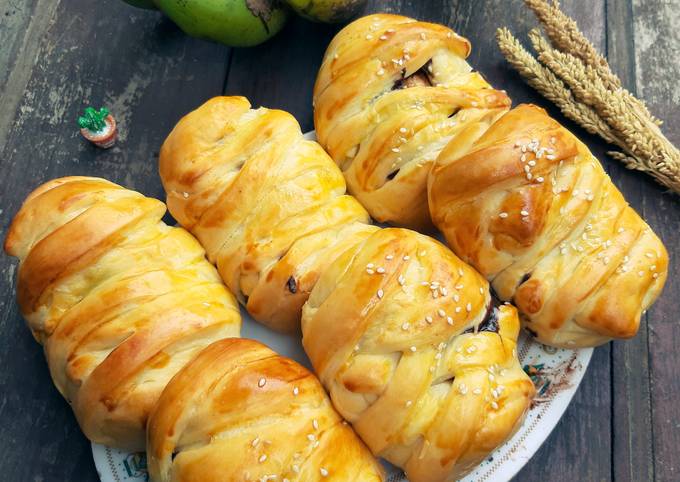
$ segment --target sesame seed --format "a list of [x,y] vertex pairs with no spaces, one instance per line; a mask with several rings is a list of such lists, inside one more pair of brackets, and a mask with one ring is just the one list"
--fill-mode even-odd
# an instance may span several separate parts
[[399,275],[398,279],[398,283],[402,286],[406,285],[405,284],[405,279],[403,275]]
[[462,348],[461,347],[457,347],[455,350],[456,353],[460,353],[462,352]]
[[437,312],[440,317],[445,317],[446,315],[445,311],[443,309],[439,309]]
[[259,443],[260,441],[259,437],[256,437],[251,443],[252,447],[256,447]]
[[659,276],[659,274],[657,273],[653,273],[652,277],[653,279],[657,279]]
[[421,281],[421,286],[428,286],[428,287],[430,286],[430,282],[426,281]]
[[369,40],[373,39],[373,36],[369,34],[367,36],[366,34],[366,39]]
[[655,271],[656,269],[656,265],[651,265],[649,269],[651,270],[649,271]]
[[384,295],[384,291],[382,289],[378,289],[377,293],[377,297],[380,299],[382,299]]
[[497,389],[492,389],[492,391],[491,392],[493,397],[497,399],[498,397],[499,399],[499,391],[498,393]]
[[495,380],[495,376],[493,374],[489,374],[488,377],[489,381],[493,382]]
[[411,352],[416,352],[417,350],[418,349],[414,346],[411,346],[410,349]]
[[431,324],[433,321],[432,317],[430,316],[426,316],[425,319],[428,324]]
[[258,387],[263,387],[266,383],[266,379],[264,378],[260,378],[258,382]]
[[484,295],[482,294],[484,294],[484,289],[485,288],[481,287],[479,289],[480,294]]
[[185,192],[183,192],[183,196],[185,199],[189,197],[189,193]]
[[542,183],[544,182],[544,178],[539,176],[539,177],[536,178],[536,180],[538,183]]
[[551,137],[550,139],[550,143],[554,145],[556,143],[556,139],[555,137]]
[[315,441],[316,439],[315,435],[313,434],[308,434],[307,437],[307,439],[311,442]]
[[267,457],[267,455],[266,454],[262,454],[259,458],[258,460],[260,464],[261,463],[262,463],[266,461]]
[[506,212],[501,212],[499,215],[499,217],[504,219],[508,217],[508,213]]
[[446,35],[448,39],[452,38],[453,35],[452,32],[448,31]]
[[411,406],[413,402],[411,400],[407,400],[405,404],[407,406],[405,407],[409,407]]
[[472,306],[470,302],[468,302],[466,306],[466,310],[467,312],[471,312],[472,308]]
[[329,475],[329,471],[325,468],[321,467],[320,469],[320,473],[323,477],[327,477]]
[[459,302],[460,300],[460,296],[458,294],[454,294],[453,297],[453,299],[455,302]]
[[379,39],[385,41],[383,40],[387,40],[388,37],[385,35],[381,35],[379,38]]
[[536,164],[535,160],[530,160],[527,164],[532,167],[536,166]]
[[499,407],[497,403],[498,402],[492,401],[491,404],[490,404],[493,409],[498,410]]
[[402,324],[401,328],[405,331],[409,329],[410,327],[410,323],[406,322]]
[[336,52],[333,57],[334,59],[338,59],[339,57],[339,56]]
[[426,40],[426,36],[424,32],[423,34],[421,31],[420,36],[420,37],[422,40]]
[[298,473],[300,472],[299,466],[297,465],[292,465],[292,468],[293,472]]
[[395,257],[394,256],[390,254],[386,256],[385,259],[387,260],[391,260]]
[[428,253],[424,250],[423,250],[419,252],[419,256],[423,257]]
[[384,274],[385,272],[385,268],[381,267],[378,267],[376,271],[380,274]]
[[367,268],[366,270],[367,274],[371,275],[375,274],[375,271],[373,269]]
[[475,352],[477,349],[478,348],[474,345],[470,345],[466,350],[466,352],[470,354]]
[[452,317],[448,316],[447,317],[447,322],[449,325],[453,325],[453,321]]
[[377,73],[378,76],[381,76],[385,74],[385,70],[381,68],[381,69],[378,70]]
[[482,392],[480,388],[476,388],[471,392],[476,395],[482,394],[480,393]]
[[525,210],[521,210],[520,213],[521,215],[525,217],[529,215],[529,212]]
[[296,397],[299,393],[299,389],[298,387],[294,387],[293,392],[293,393]]
[[405,261],[406,261],[410,260],[410,256],[406,255],[401,258]]
[[454,311],[457,313],[460,313],[461,311],[461,307],[457,306],[459,307],[456,307]]
[[465,384],[461,383],[458,388],[459,392],[463,395],[465,395],[468,391],[468,390]]
[[652,258],[654,257],[653,254],[648,252],[647,254],[646,252],[645,256],[648,258]]
[[439,290],[441,295],[443,296],[447,296],[448,292],[447,288],[445,287],[440,287]]
[[456,291],[457,290],[459,290],[463,288],[465,286],[461,283],[460,283],[455,286]]
[[318,422],[315,418],[312,422],[313,428],[316,430],[318,430],[319,427]]

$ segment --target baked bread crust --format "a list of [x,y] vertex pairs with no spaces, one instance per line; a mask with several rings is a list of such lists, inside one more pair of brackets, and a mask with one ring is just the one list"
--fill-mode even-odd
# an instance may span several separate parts
[[296,362],[278,355],[257,341],[242,339],[226,339],[210,345],[174,377],[163,393],[149,421],[148,442],[148,463],[151,479],[157,482],[233,482],[270,480],[281,481],[306,481],[329,480],[379,482],[384,480],[382,468],[351,428],[342,421],[315,376]]
[[470,52],[470,43],[443,25],[421,22],[399,15],[375,14],[355,20],[337,34],[327,49],[314,87],[315,125],[318,141],[332,157],[344,173],[350,193],[358,198],[374,219],[423,231],[432,228],[427,203],[427,176],[438,154],[445,145],[469,124],[492,122],[509,108],[510,101],[504,92],[493,90],[480,74],[472,71],[465,59]]
[[17,294],[20,308],[37,341],[43,344],[51,375],[57,388],[72,405],[83,432],[91,441],[127,450],[143,450],[147,416],[167,382],[195,353],[215,340],[239,335],[240,316],[235,299],[222,284],[216,271],[204,257],[204,251],[195,239],[183,229],[170,227],[160,220],[166,210],[163,203],[102,179],[85,177],[66,177],[47,182],[30,194],[11,224],[5,243],[7,253],[19,258]]
[[370,226],[367,212],[354,198],[345,194],[345,181],[333,162],[318,144],[304,139],[297,121],[287,112],[262,108],[254,110],[244,97],[215,97],[183,118],[164,142],[160,154],[160,173],[167,195],[168,207],[173,216],[199,239],[227,285],[255,319],[279,331],[298,331],[301,308],[324,267],[348,247],[360,241],[378,228]]
[[303,309],[303,344],[315,369],[339,412],[348,420],[373,452],[405,470],[411,482],[431,482],[456,480],[473,468],[520,426],[534,393],[534,386],[517,361],[516,346],[519,324],[515,308],[505,304],[495,309],[485,279],[435,240],[409,230],[393,228],[380,230],[342,255],[324,272]]
[[529,331],[541,342],[555,346],[595,346],[616,338],[630,338],[637,333],[641,315],[659,295],[667,275],[668,257],[663,243],[625,200],[588,148],[542,109],[531,105],[520,105],[488,128],[471,128],[444,149],[431,173],[429,184],[429,203],[433,219],[454,251],[486,276],[501,299],[511,301],[517,306]]

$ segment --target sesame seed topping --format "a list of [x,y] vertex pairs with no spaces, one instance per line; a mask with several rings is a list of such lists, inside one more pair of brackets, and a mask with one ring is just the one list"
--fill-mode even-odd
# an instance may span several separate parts
[[526,179],[529,180],[530,180],[534,177],[533,176],[531,173],[527,173],[526,175]]
[[400,152],[400,149],[398,147],[395,147],[391,149],[393,153],[394,152],[396,153]]
[[459,302],[460,300],[460,296],[458,294],[454,294],[453,297],[453,299],[455,302]]
[[266,383],[266,379],[264,378],[260,378],[258,382],[258,387],[263,387]]
[[312,442],[316,440],[316,438],[314,434],[308,434],[307,437],[308,440]]
[[383,267],[378,267],[376,270],[376,272],[380,274],[384,274],[385,272],[385,268]]
[[300,472],[299,466],[297,465],[292,465],[292,468],[293,472],[298,473]]
[[381,76],[385,74],[385,70],[381,68],[381,69],[378,70],[377,73],[378,76]]
[[431,324],[433,322],[433,318],[430,316],[426,316],[425,319],[428,324]]
[[472,305],[469,301],[466,306],[466,310],[467,312],[471,312],[472,309]]
[[267,457],[267,455],[265,454],[263,454],[259,457],[258,462],[261,463],[262,463],[266,461]]
[[257,437],[251,442],[252,447],[256,447],[259,443],[261,438]]
[[405,404],[407,406],[405,407],[409,407],[411,406],[413,402],[411,400],[407,400]]
[[654,257],[653,254],[648,252],[647,254],[646,252],[645,256],[648,258],[652,258]]
[[187,192],[183,192],[183,196],[185,199],[189,197],[189,193]]
[[410,349],[411,352],[416,352],[417,350],[418,349],[414,346],[411,346]]
[[480,294],[484,295],[482,294],[484,294],[484,289],[485,288],[481,287],[479,289]]
[[369,40],[373,39],[373,36],[369,34],[367,34],[366,37],[367,40]]
[[460,283],[455,286],[456,291],[457,290],[459,290],[465,287],[464,286],[462,283]]
[[447,322],[449,325],[453,325],[453,321],[452,317],[448,316],[447,317]]
[[471,392],[476,395],[482,394],[480,393],[482,392],[480,388],[476,388]]
[[495,380],[495,376],[493,374],[489,374],[488,377],[489,381],[493,382]]
[[378,289],[377,293],[377,297],[380,299],[382,299],[384,295],[384,291],[382,289]]
[[298,387],[294,387],[293,392],[293,393],[296,397],[299,393],[299,389]]
[[405,282],[405,279],[403,275],[399,275],[398,279],[398,283],[402,286],[404,286]]
[[499,407],[497,403],[498,402],[492,401],[491,404],[490,404],[493,409],[498,410]]
[[459,307],[456,307],[454,311],[457,313],[460,313],[461,311],[461,307],[457,306]]
[[536,166],[536,164],[535,160],[530,160],[527,164],[532,167]]
[[381,35],[379,38],[379,39],[385,41],[383,40],[387,40],[388,37],[385,35]]
[[329,471],[325,468],[321,467],[320,469],[320,473],[323,477],[327,477],[329,475]]
[[501,212],[499,215],[499,217],[504,219],[508,217],[508,213],[506,212]]
[[375,274],[375,271],[373,269],[367,268],[366,269],[367,274],[371,275]]
[[406,255],[401,258],[405,261],[406,261],[410,260],[410,256]]
[[426,36],[425,33],[421,32],[420,34],[420,38],[423,40],[426,40]]
[[525,210],[521,210],[520,212],[521,216],[523,216],[524,217],[529,216],[529,212]]
[[470,354],[475,352],[477,349],[478,348],[474,345],[470,345],[466,350],[466,352]]
[[440,317],[445,317],[446,315],[445,311],[444,310],[440,308],[437,312]]
[[653,279],[657,279],[659,276],[659,274],[657,273],[653,273],[652,277]]
[[406,322],[402,324],[401,328],[406,331],[407,330],[410,328],[410,323],[408,322]]
[[313,428],[316,430],[318,430],[319,427],[317,419],[314,419],[312,422]]
[[386,255],[385,259],[387,260],[391,260],[395,257],[393,255],[389,254],[387,255]]
[[465,395],[468,391],[468,390],[465,384],[461,383],[458,388],[460,394]]
[[539,177],[536,178],[536,180],[538,183],[542,183],[544,182],[544,178],[539,176]]

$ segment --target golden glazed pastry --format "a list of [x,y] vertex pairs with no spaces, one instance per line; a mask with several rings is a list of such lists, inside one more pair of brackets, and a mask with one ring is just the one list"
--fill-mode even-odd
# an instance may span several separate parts
[[501,299],[513,301],[521,312],[527,327],[541,342],[557,346],[594,346],[616,338],[630,338],[637,332],[641,315],[659,295],[667,275],[668,257],[662,242],[628,204],[586,146],[538,107],[523,104],[508,113],[490,127],[479,124],[468,128],[441,153],[430,179],[429,198],[433,221],[444,233],[452,249],[486,276]]
[[411,482],[455,481],[473,468],[520,426],[534,392],[533,385],[518,363],[515,350],[519,327],[516,309],[508,305],[493,308],[488,282],[435,240],[406,229],[391,228],[378,231],[340,256],[322,275],[303,309],[303,345],[339,412],[348,420],[373,452],[403,469]]
[[85,435],[92,441],[127,450],[140,450],[144,447],[146,420],[160,393],[173,375],[200,350],[213,341],[239,335],[240,317],[235,299],[221,283],[218,274],[205,258],[203,248],[184,229],[171,227],[160,221],[166,209],[163,203],[102,179],[83,177],[67,177],[47,182],[30,194],[11,224],[5,243],[6,252],[19,258],[17,295],[20,307],[36,339],[43,344],[52,377],[57,388],[70,403]]
[[316,377],[294,361],[280,356],[256,341],[241,339],[229,339],[216,342],[204,350],[174,377],[161,396],[149,420],[148,441],[148,462],[151,479],[157,482],[180,481],[184,482],[313,481],[379,482],[384,480],[382,469],[360,440],[335,411]]
[[469,125],[492,122],[509,108],[510,101],[504,92],[492,90],[479,73],[473,71],[465,59],[470,52],[470,43],[445,26],[422,22],[396,15],[377,14],[364,17],[350,24],[337,34],[327,49],[314,89],[315,125],[319,141],[343,171],[350,191],[376,220],[421,229],[430,227],[426,188],[428,173],[441,149]]
[[342,252],[378,228],[368,225],[368,214],[355,199],[345,194],[345,181],[334,163],[317,143],[305,140],[295,119],[286,112],[261,108],[253,110],[244,97],[215,97],[182,119],[164,142],[160,155],[160,174],[166,191],[169,210],[176,219],[199,239],[227,285],[255,319],[277,330],[288,331],[298,329],[301,309],[323,268]]

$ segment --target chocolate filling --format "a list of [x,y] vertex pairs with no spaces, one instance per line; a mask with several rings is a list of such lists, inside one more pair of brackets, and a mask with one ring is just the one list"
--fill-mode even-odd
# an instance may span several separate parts
[[297,283],[294,277],[290,276],[286,283],[288,291],[291,293],[295,294],[297,291]]
[[387,179],[387,180],[391,180],[395,178],[399,172],[399,169],[398,169],[388,174]]
[[463,334],[471,333],[486,332],[499,333],[499,311],[498,306],[494,300],[492,300],[492,303],[487,307],[487,311],[484,318],[481,322],[477,327],[471,327],[465,330]]
[[425,65],[406,78],[405,74],[405,70],[402,70],[402,78],[394,83],[392,90],[422,86],[432,86],[433,84],[428,73],[428,69],[432,61],[428,61]]

